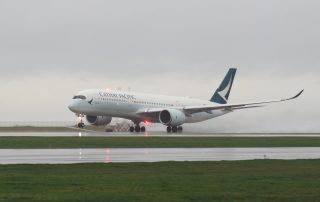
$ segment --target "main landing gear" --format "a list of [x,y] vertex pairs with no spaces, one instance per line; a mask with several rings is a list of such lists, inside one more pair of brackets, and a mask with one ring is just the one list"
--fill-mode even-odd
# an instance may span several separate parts
[[172,133],[182,132],[183,130],[182,126],[171,126],[173,127],[169,126],[167,128],[167,133],[169,133],[174,132]]
[[129,129],[130,132],[145,132],[146,130],[146,128],[144,126],[140,127],[139,123],[136,123],[135,126],[131,126]]

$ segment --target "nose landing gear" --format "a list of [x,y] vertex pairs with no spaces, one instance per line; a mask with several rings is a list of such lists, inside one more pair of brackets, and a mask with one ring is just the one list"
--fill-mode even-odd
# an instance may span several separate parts
[[78,128],[84,128],[84,126],[85,126],[83,122],[79,122],[81,123],[78,123]]
[[85,124],[84,125],[82,118],[85,116],[81,115],[77,115],[80,122],[77,124],[78,128],[84,128]]

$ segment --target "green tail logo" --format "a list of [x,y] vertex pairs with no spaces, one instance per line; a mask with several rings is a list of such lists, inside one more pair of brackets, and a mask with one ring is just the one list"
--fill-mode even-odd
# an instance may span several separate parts
[[236,72],[236,69],[234,68],[230,68],[227,74],[218,88],[215,92],[213,96],[211,97],[210,101],[213,102],[221,104],[227,104],[228,100],[231,90]]

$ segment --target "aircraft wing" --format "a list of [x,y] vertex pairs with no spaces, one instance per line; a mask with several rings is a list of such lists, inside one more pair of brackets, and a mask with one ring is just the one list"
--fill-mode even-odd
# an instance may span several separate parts
[[[202,112],[212,113],[212,111],[217,110],[222,110],[231,111],[241,109],[254,108],[263,107],[265,103],[266,104],[273,103],[282,102],[295,99],[299,97],[303,92],[305,90],[301,90],[298,94],[290,98],[269,101],[255,102],[250,103],[234,104],[213,105],[211,107],[210,105],[204,106],[191,106],[175,108],[176,109],[183,111],[186,115],[191,115],[195,113]],[[152,120],[158,120],[159,114],[159,113],[168,108],[148,108],[150,109],[145,109],[137,112],[136,114],[143,118],[148,118]]]
[[257,102],[238,104],[229,104],[210,106],[192,106],[184,107],[183,110],[186,114],[191,114],[199,112],[207,112],[209,113],[214,110],[224,110],[231,111],[241,109],[252,108],[263,107],[265,103],[266,104],[273,103],[282,102],[295,99],[299,97],[303,92],[305,90],[301,90],[298,94],[290,98],[283,99],[277,100],[267,101]]

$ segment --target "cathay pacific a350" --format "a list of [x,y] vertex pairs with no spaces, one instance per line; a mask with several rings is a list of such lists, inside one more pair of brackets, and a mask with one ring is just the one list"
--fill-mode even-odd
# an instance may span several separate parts
[[[167,127],[167,132],[181,132],[183,123],[193,123],[205,121],[216,117],[221,116],[240,109],[255,108],[264,106],[269,103],[282,102],[294,99],[298,97],[302,94],[303,90],[293,97],[284,99],[258,102],[232,104],[228,104],[228,100],[236,73],[236,68],[230,68],[222,82],[210,99],[206,100],[182,97],[160,95],[118,91],[98,89],[83,90],[75,95],[68,107],[72,111],[79,117],[86,117],[87,122],[92,125],[100,126],[109,124],[113,117],[128,119],[132,121],[132,125],[129,130],[132,132],[142,132],[146,131],[145,126],[141,126],[141,122],[161,123]],[[84,124],[82,118],[77,127],[83,128]]]

